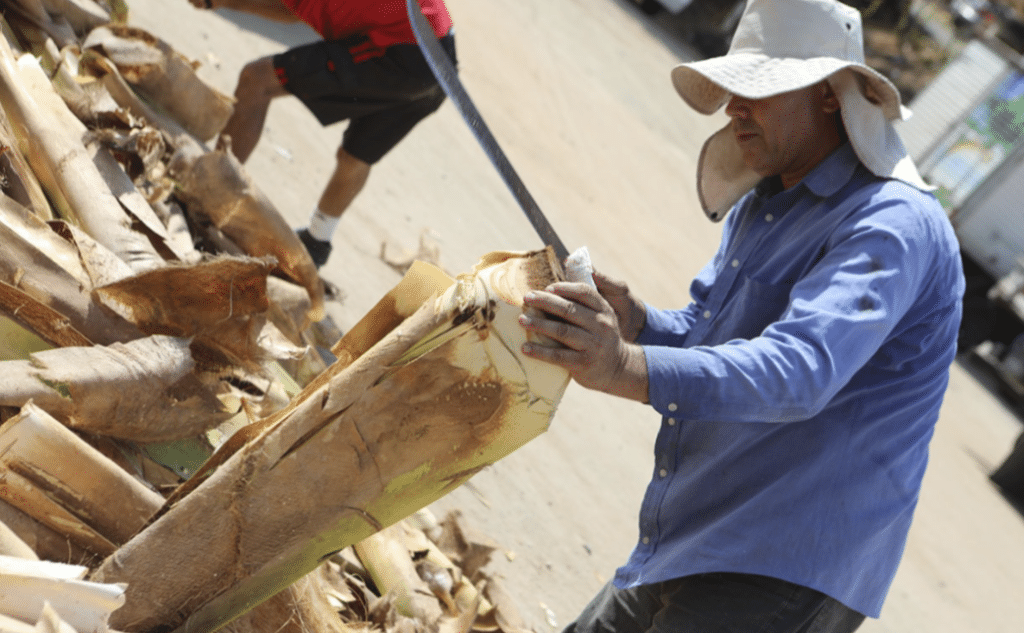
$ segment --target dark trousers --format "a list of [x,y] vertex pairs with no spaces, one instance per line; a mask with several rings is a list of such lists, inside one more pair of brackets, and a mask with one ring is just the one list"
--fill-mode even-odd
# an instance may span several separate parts
[[859,627],[865,616],[815,590],[773,578],[736,573],[711,573],[691,576],[625,590],[617,589],[610,583],[605,586],[572,624],[565,628],[565,633],[851,633]]

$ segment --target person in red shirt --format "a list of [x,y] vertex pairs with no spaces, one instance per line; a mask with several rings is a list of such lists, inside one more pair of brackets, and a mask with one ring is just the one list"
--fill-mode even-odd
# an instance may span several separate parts
[[[331,240],[341,216],[365,185],[372,166],[403,139],[417,123],[440,107],[446,97],[417,45],[403,0],[188,0],[196,7],[208,9],[224,8],[243,11],[281,22],[306,22],[324,39],[250,62],[241,71],[235,93],[236,108],[222,132],[231,138],[232,152],[244,163],[260,139],[271,100],[289,94],[298,97],[324,126],[343,120],[349,121],[336,155],[337,163],[307,226],[297,232],[318,268],[326,262],[331,252]],[[417,0],[447,54],[456,62],[452,21],[442,0]]]

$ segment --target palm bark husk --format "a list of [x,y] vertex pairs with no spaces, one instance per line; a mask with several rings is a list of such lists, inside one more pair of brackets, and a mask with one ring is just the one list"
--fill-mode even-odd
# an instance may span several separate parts
[[5,3],[6,13],[5,18],[16,26],[18,31],[23,33],[27,32],[38,39],[38,35],[31,31],[36,31],[54,39],[61,48],[71,45],[77,45],[79,41],[78,37],[69,21],[62,16],[49,13],[41,0],[9,0]]
[[[181,210],[165,200],[174,187],[166,175],[167,167],[165,157],[167,148],[162,130],[146,125],[112,97],[105,82],[99,78],[72,74],[72,70],[82,67],[77,52],[70,48],[58,52],[52,40],[48,39],[39,48],[43,67],[52,78],[53,86],[68,107],[91,131],[87,148],[99,173],[107,183],[112,193],[135,221],[134,229],[148,236],[163,257],[193,264],[201,259],[185,224]],[[176,144],[185,144],[185,132]],[[134,95],[126,85],[125,90]]]
[[310,307],[303,328],[324,317],[324,287],[317,270],[305,248],[291,227],[262,191],[256,186],[235,157],[223,147],[214,151],[197,156],[184,152],[172,166],[172,174],[179,184],[178,194],[191,214],[206,218],[251,257],[275,257],[277,268],[287,277],[305,288],[310,298]]
[[38,556],[27,543],[18,536],[16,532],[0,520],[0,555],[26,559],[31,560],[39,560]]
[[436,626],[444,611],[428,584],[418,573],[410,551],[405,542],[405,525],[401,521],[368,536],[355,544],[355,551],[382,595],[390,595],[399,613],[423,622],[426,626]]
[[205,152],[206,148],[198,141],[179,123],[169,116],[155,109],[145,101],[139,97],[120,73],[116,65],[96,48],[83,50],[79,66],[86,72],[102,81],[108,93],[118,105],[135,117],[164,132],[178,151],[183,151],[194,158]]
[[235,99],[218,91],[198,77],[193,64],[160,39],[139,28],[112,24],[93,29],[83,44],[83,49],[98,48],[117,66],[121,75],[145,98],[166,112],[199,140],[208,141],[220,133],[233,111]]
[[41,409],[29,402],[17,415],[0,426],[0,498],[90,551],[103,555],[111,554],[118,545],[129,540],[163,504],[163,498],[132,477]]
[[163,260],[145,234],[133,230],[134,217],[128,214],[93,160],[105,163],[105,149],[88,149],[85,142],[89,131],[69,110],[39,66],[31,63],[19,64],[6,39],[0,37],[0,100],[12,123],[21,151],[28,159],[41,183],[62,216],[73,221],[137,271],[152,269],[163,264]]
[[357,633],[368,633],[364,628],[354,629],[345,625],[327,599],[325,591],[325,583],[316,570],[298,580],[290,586],[221,629],[225,633]]
[[92,341],[74,327],[68,318],[20,289],[0,281],[0,310],[12,320],[32,332],[51,345],[57,347],[82,346],[92,345]]
[[29,516],[19,509],[0,499],[0,521],[11,530],[42,560],[82,565],[96,565],[101,558],[81,547],[64,535],[59,533]]
[[20,407],[31,401],[75,430],[140,442],[161,442],[192,437],[215,427],[232,415],[208,389],[192,373],[195,367],[189,348],[190,340],[163,336],[153,336],[122,344],[88,347],[68,347],[33,354],[29,360],[0,362],[0,405]]
[[22,206],[28,209],[37,217],[43,220],[53,220],[53,211],[37,178],[19,149],[5,112],[0,108],[0,171],[4,176],[2,186],[3,193]]
[[145,333],[195,338],[194,346],[201,362],[242,365],[253,369],[267,359],[300,355],[304,352],[284,339],[266,317],[270,306],[267,294],[267,278],[272,268],[272,262],[248,258],[220,257],[190,266],[167,266],[97,288],[93,295],[107,308],[121,315]]
[[106,24],[111,21],[110,11],[91,0],[41,0],[48,13],[63,16],[78,35],[84,34],[99,26]]
[[4,579],[3,589],[0,593],[0,611],[23,621],[34,622],[47,615],[47,608],[51,616],[58,616],[76,631],[95,633],[106,633],[108,615],[124,603],[124,586],[93,583],[82,579],[88,571],[85,567],[45,561],[29,561],[0,555],[0,576]]
[[[113,615],[112,626],[127,631],[143,631],[159,625],[178,626],[181,631],[212,631],[273,595],[316,567],[322,559],[432,502],[546,429],[569,378],[565,370],[521,356],[519,348],[527,335],[516,321],[525,291],[544,287],[562,275],[550,250],[526,254],[494,254],[472,275],[466,275],[439,297],[429,299],[346,367],[325,371],[326,379],[313,382],[287,409],[258,425],[259,432],[200,481],[189,493],[171,498],[164,513],[94,571],[94,581],[129,583],[127,604]],[[394,312],[399,302],[388,301],[381,310]],[[199,542],[205,554],[198,560],[193,554]],[[214,515],[226,520],[200,520]]]
[[93,342],[104,344],[132,340],[143,335],[132,323],[100,306],[90,294],[94,285],[116,280],[132,273],[125,263],[102,246],[63,223],[48,224],[11,199],[0,195],[0,241],[5,245],[0,257],[0,307],[12,318],[38,334],[55,346],[87,345]]

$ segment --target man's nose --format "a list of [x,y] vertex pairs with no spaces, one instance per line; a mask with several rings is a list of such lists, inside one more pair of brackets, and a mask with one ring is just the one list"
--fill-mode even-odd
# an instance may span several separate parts
[[750,114],[750,100],[739,96],[733,95],[727,104],[725,110],[726,115],[733,118],[748,118]]

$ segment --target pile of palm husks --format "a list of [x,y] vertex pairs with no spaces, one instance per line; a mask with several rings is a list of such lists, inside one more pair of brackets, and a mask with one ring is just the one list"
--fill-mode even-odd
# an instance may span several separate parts
[[325,286],[293,231],[218,137],[235,104],[195,76],[195,65],[152,34],[127,26],[127,7],[119,0],[5,0],[0,41],[0,431],[0,631],[247,632],[373,630],[409,632],[520,632],[523,626],[498,584],[480,571],[493,548],[466,534],[454,516],[439,522],[423,508],[547,429],[569,378],[563,370],[521,356],[526,334],[516,323],[524,294],[564,276],[550,251],[485,254],[474,270],[454,278],[420,261],[344,337],[324,318]]

